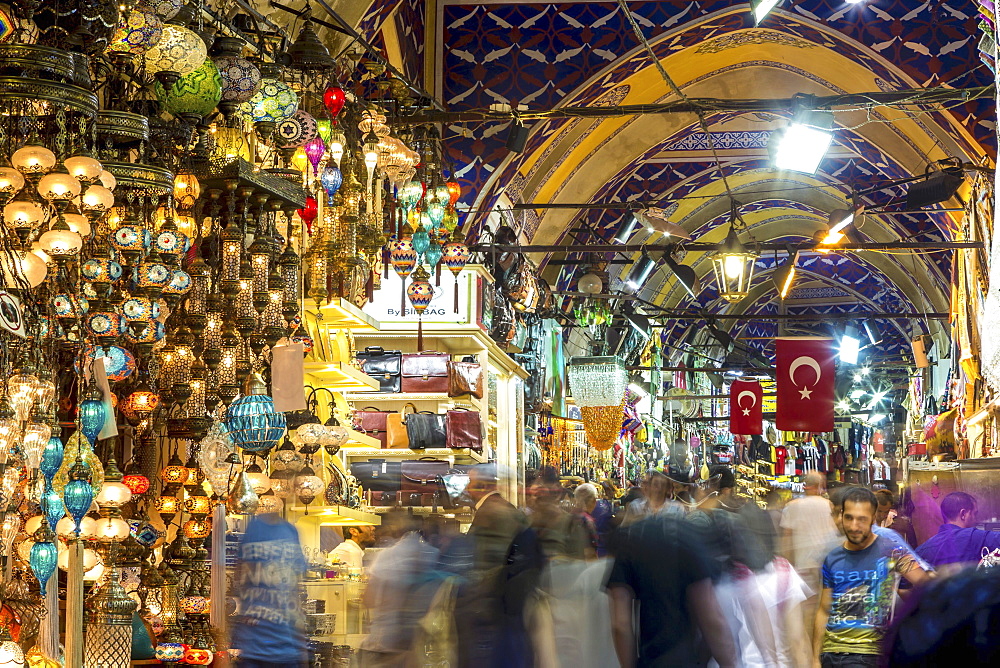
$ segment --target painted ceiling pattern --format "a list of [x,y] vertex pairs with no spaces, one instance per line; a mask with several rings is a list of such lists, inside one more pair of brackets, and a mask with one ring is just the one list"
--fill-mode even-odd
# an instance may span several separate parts
[[[788,0],[759,27],[755,27],[747,5],[727,0],[630,0],[628,6],[659,59],[688,50],[705,59],[752,46],[763,54],[772,46],[822,54],[832,51],[872,72],[881,91],[937,86],[968,87],[991,83],[994,75],[980,60],[980,11],[974,0],[867,0],[857,5],[838,0]],[[513,2],[444,0],[437,9],[440,61],[435,75],[443,104],[456,111],[508,104],[534,110],[577,105],[617,105],[635,96],[626,80],[651,65],[617,2]],[[477,227],[502,195],[514,203],[546,199],[556,202],[567,183],[556,180],[564,160],[585,161],[628,132],[635,119],[623,123],[601,143],[588,139],[602,124],[591,119],[563,119],[534,124],[524,152],[514,155],[504,148],[507,124],[453,125],[444,132],[468,213],[467,227]],[[662,199],[661,207],[683,198],[705,198],[683,221],[696,238],[729,222],[706,192],[719,180],[719,172],[706,156],[711,146],[703,129],[694,125],[653,141],[625,169],[603,176],[592,191],[595,203]],[[755,221],[750,229],[803,220],[804,232],[787,240],[802,241],[829,215],[793,189],[808,187],[796,179],[778,183],[762,156],[771,132],[721,129],[740,117],[738,113],[710,115],[711,139],[718,150],[747,151],[747,157],[725,156],[723,169],[749,183],[739,194],[743,215]],[[829,306],[810,304],[805,310],[839,313],[925,309],[931,302],[925,283],[917,287],[921,304],[915,304],[885,275],[888,270],[913,274],[914,258],[853,254],[803,258],[802,271],[825,286],[804,299],[833,299]],[[873,143],[864,130],[837,128],[838,153],[824,161],[816,178],[828,185],[827,192],[846,200],[853,188],[912,175],[903,162]],[[996,155],[996,128],[994,102],[982,99],[911,115],[910,122],[928,135],[959,122],[973,139],[952,131],[951,138],[968,156]],[[423,75],[425,22],[421,0],[376,0],[358,26],[367,35],[393,19],[407,75]],[[878,229],[881,237],[935,242],[952,238],[955,221],[945,213],[899,214],[866,220],[857,232],[862,240]],[[629,210],[582,210],[558,236],[565,241],[611,240],[631,218]],[[833,90],[841,90],[814,72],[808,56],[791,63],[763,60],[736,62],[680,85],[687,88],[722,72],[738,72],[743,68],[779,68]],[[707,278],[695,304],[674,294],[680,289],[664,269],[649,294],[668,303],[724,311],[712,281]],[[951,252],[925,254],[919,260],[934,290],[945,291],[951,269]],[[907,345],[906,333],[895,322],[879,321],[878,328],[887,334],[886,350],[899,351]],[[913,155],[926,157],[915,140],[887,122],[879,130]],[[867,197],[864,204],[899,208],[906,190],[898,187]],[[540,227],[542,211],[521,210],[513,218],[530,239]],[[750,320],[731,326],[746,337],[774,336],[775,326]],[[773,290],[751,305],[740,305],[750,313],[774,313]],[[559,289],[574,288],[576,267],[564,266],[553,283]],[[770,281],[774,258],[760,258],[756,281]],[[691,158],[671,162],[659,156],[665,152],[690,152]],[[671,336],[686,336],[691,323],[678,321]],[[856,298],[851,304],[831,296],[842,292]],[[876,109],[869,120],[885,121]],[[695,260],[701,274],[706,257]],[[770,114],[780,123],[787,114]],[[578,253],[567,259],[584,262]]]

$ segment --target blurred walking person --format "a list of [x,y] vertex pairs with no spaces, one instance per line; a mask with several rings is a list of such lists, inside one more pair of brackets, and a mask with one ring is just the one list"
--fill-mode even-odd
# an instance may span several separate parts
[[941,503],[941,511],[945,521],[939,528],[937,533],[917,548],[917,553],[939,570],[951,574],[966,567],[978,565],[985,555],[1000,548],[1000,532],[987,531],[976,528],[978,521],[978,504],[974,496],[963,492],[953,492],[944,497]]
[[237,613],[232,629],[232,647],[240,652],[236,668],[285,668],[305,666],[307,641],[304,631],[304,618],[299,603],[299,585],[306,567],[296,528],[274,512],[251,517],[240,546],[237,579]]

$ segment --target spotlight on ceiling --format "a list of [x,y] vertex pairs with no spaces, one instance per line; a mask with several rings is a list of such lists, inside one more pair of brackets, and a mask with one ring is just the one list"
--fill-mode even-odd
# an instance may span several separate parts
[[507,134],[505,146],[509,152],[520,153],[524,151],[528,137],[529,131],[527,127],[523,125],[519,119],[515,119],[511,124]]
[[636,292],[640,290],[652,274],[656,267],[656,263],[644,251],[636,263],[635,263],[626,280],[626,287],[631,291]]
[[759,25],[764,18],[768,15],[770,11],[780,4],[781,0],[751,0],[752,11],[755,21],[755,23]]
[[847,326],[844,333],[841,338],[840,343],[839,356],[841,361],[847,364],[857,364],[860,351],[860,339],[856,328],[852,326]]
[[669,213],[665,209],[657,208],[649,208],[635,213],[635,218],[651,232],[658,232],[667,236],[676,237],[682,239],[691,239],[691,235],[683,228],[678,225],[673,223],[668,220]]
[[794,115],[789,125],[772,133],[769,148],[772,153],[774,166],[778,169],[814,174],[832,144],[833,136],[833,113],[823,112],[801,108]]
[[940,169],[927,173],[925,178],[910,185],[906,197],[906,208],[911,209],[917,209],[930,205],[944,202],[954,197],[958,190],[964,182],[964,172],[960,162],[956,159],[950,159],[939,162]]
[[618,243],[626,243],[635,231],[639,223],[637,216],[633,214],[627,214],[628,218],[624,225],[623,224],[616,236],[615,236],[614,241]]
[[786,265],[775,271],[773,278],[780,300],[786,299],[793,285],[797,271],[796,264],[799,258],[799,251],[789,248],[788,251],[789,256]]
[[700,291],[700,284],[695,271],[692,267],[677,263],[668,253],[664,253],[664,259],[667,265],[671,270],[692,299],[696,299],[697,295]]
[[[878,327],[871,322],[865,319],[863,326],[870,342],[873,346],[879,344],[882,339],[878,332]],[[866,374],[870,371],[866,368],[861,371]]]

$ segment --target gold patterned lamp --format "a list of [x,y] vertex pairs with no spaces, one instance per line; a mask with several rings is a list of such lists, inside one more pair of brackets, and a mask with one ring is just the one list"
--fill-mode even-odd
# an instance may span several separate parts
[[624,400],[628,379],[627,371],[622,360],[616,356],[573,357],[568,367],[569,384],[575,401],[580,408],[589,443],[598,451],[603,451],[611,448],[619,435],[622,424]]

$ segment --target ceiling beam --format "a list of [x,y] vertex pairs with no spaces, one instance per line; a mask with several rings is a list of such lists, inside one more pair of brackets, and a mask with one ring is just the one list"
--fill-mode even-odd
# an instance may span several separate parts
[[[594,253],[615,252],[627,253],[657,251],[672,252],[677,246],[682,246],[685,251],[716,251],[724,244],[718,243],[679,241],[663,244],[616,244],[612,243],[594,244],[534,244],[518,245],[478,244],[472,248],[473,252],[483,253],[498,252],[540,253],[569,252]],[[905,249],[924,250],[983,249],[985,244],[980,241],[954,242],[913,242],[899,241],[877,243],[873,242],[840,244],[828,249],[833,252],[840,251],[875,250],[901,250]],[[817,246],[816,242],[792,244],[765,242],[756,242],[751,245],[762,251],[815,250]]]
[[[744,99],[730,100],[711,98],[691,98],[664,103],[609,106],[585,106],[563,107],[545,110],[515,110],[503,111],[483,109],[454,112],[427,112],[399,119],[397,124],[414,125],[443,123],[452,124],[468,124],[519,121],[535,121],[571,118],[604,118],[675,113],[715,113],[732,111],[751,112],[773,112],[788,111],[803,106],[803,96],[789,98],[771,99]],[[894,105],[923,105],[950,102],[961,102],[983,97],[994,97],[995,85],[967,88],[923,88],[895,91],[883,91],[814,97],[810,106],[815,109],[832,109],[836,107],[866,108]],[[323,0],[317,0],[322,7],[329,8]]]

